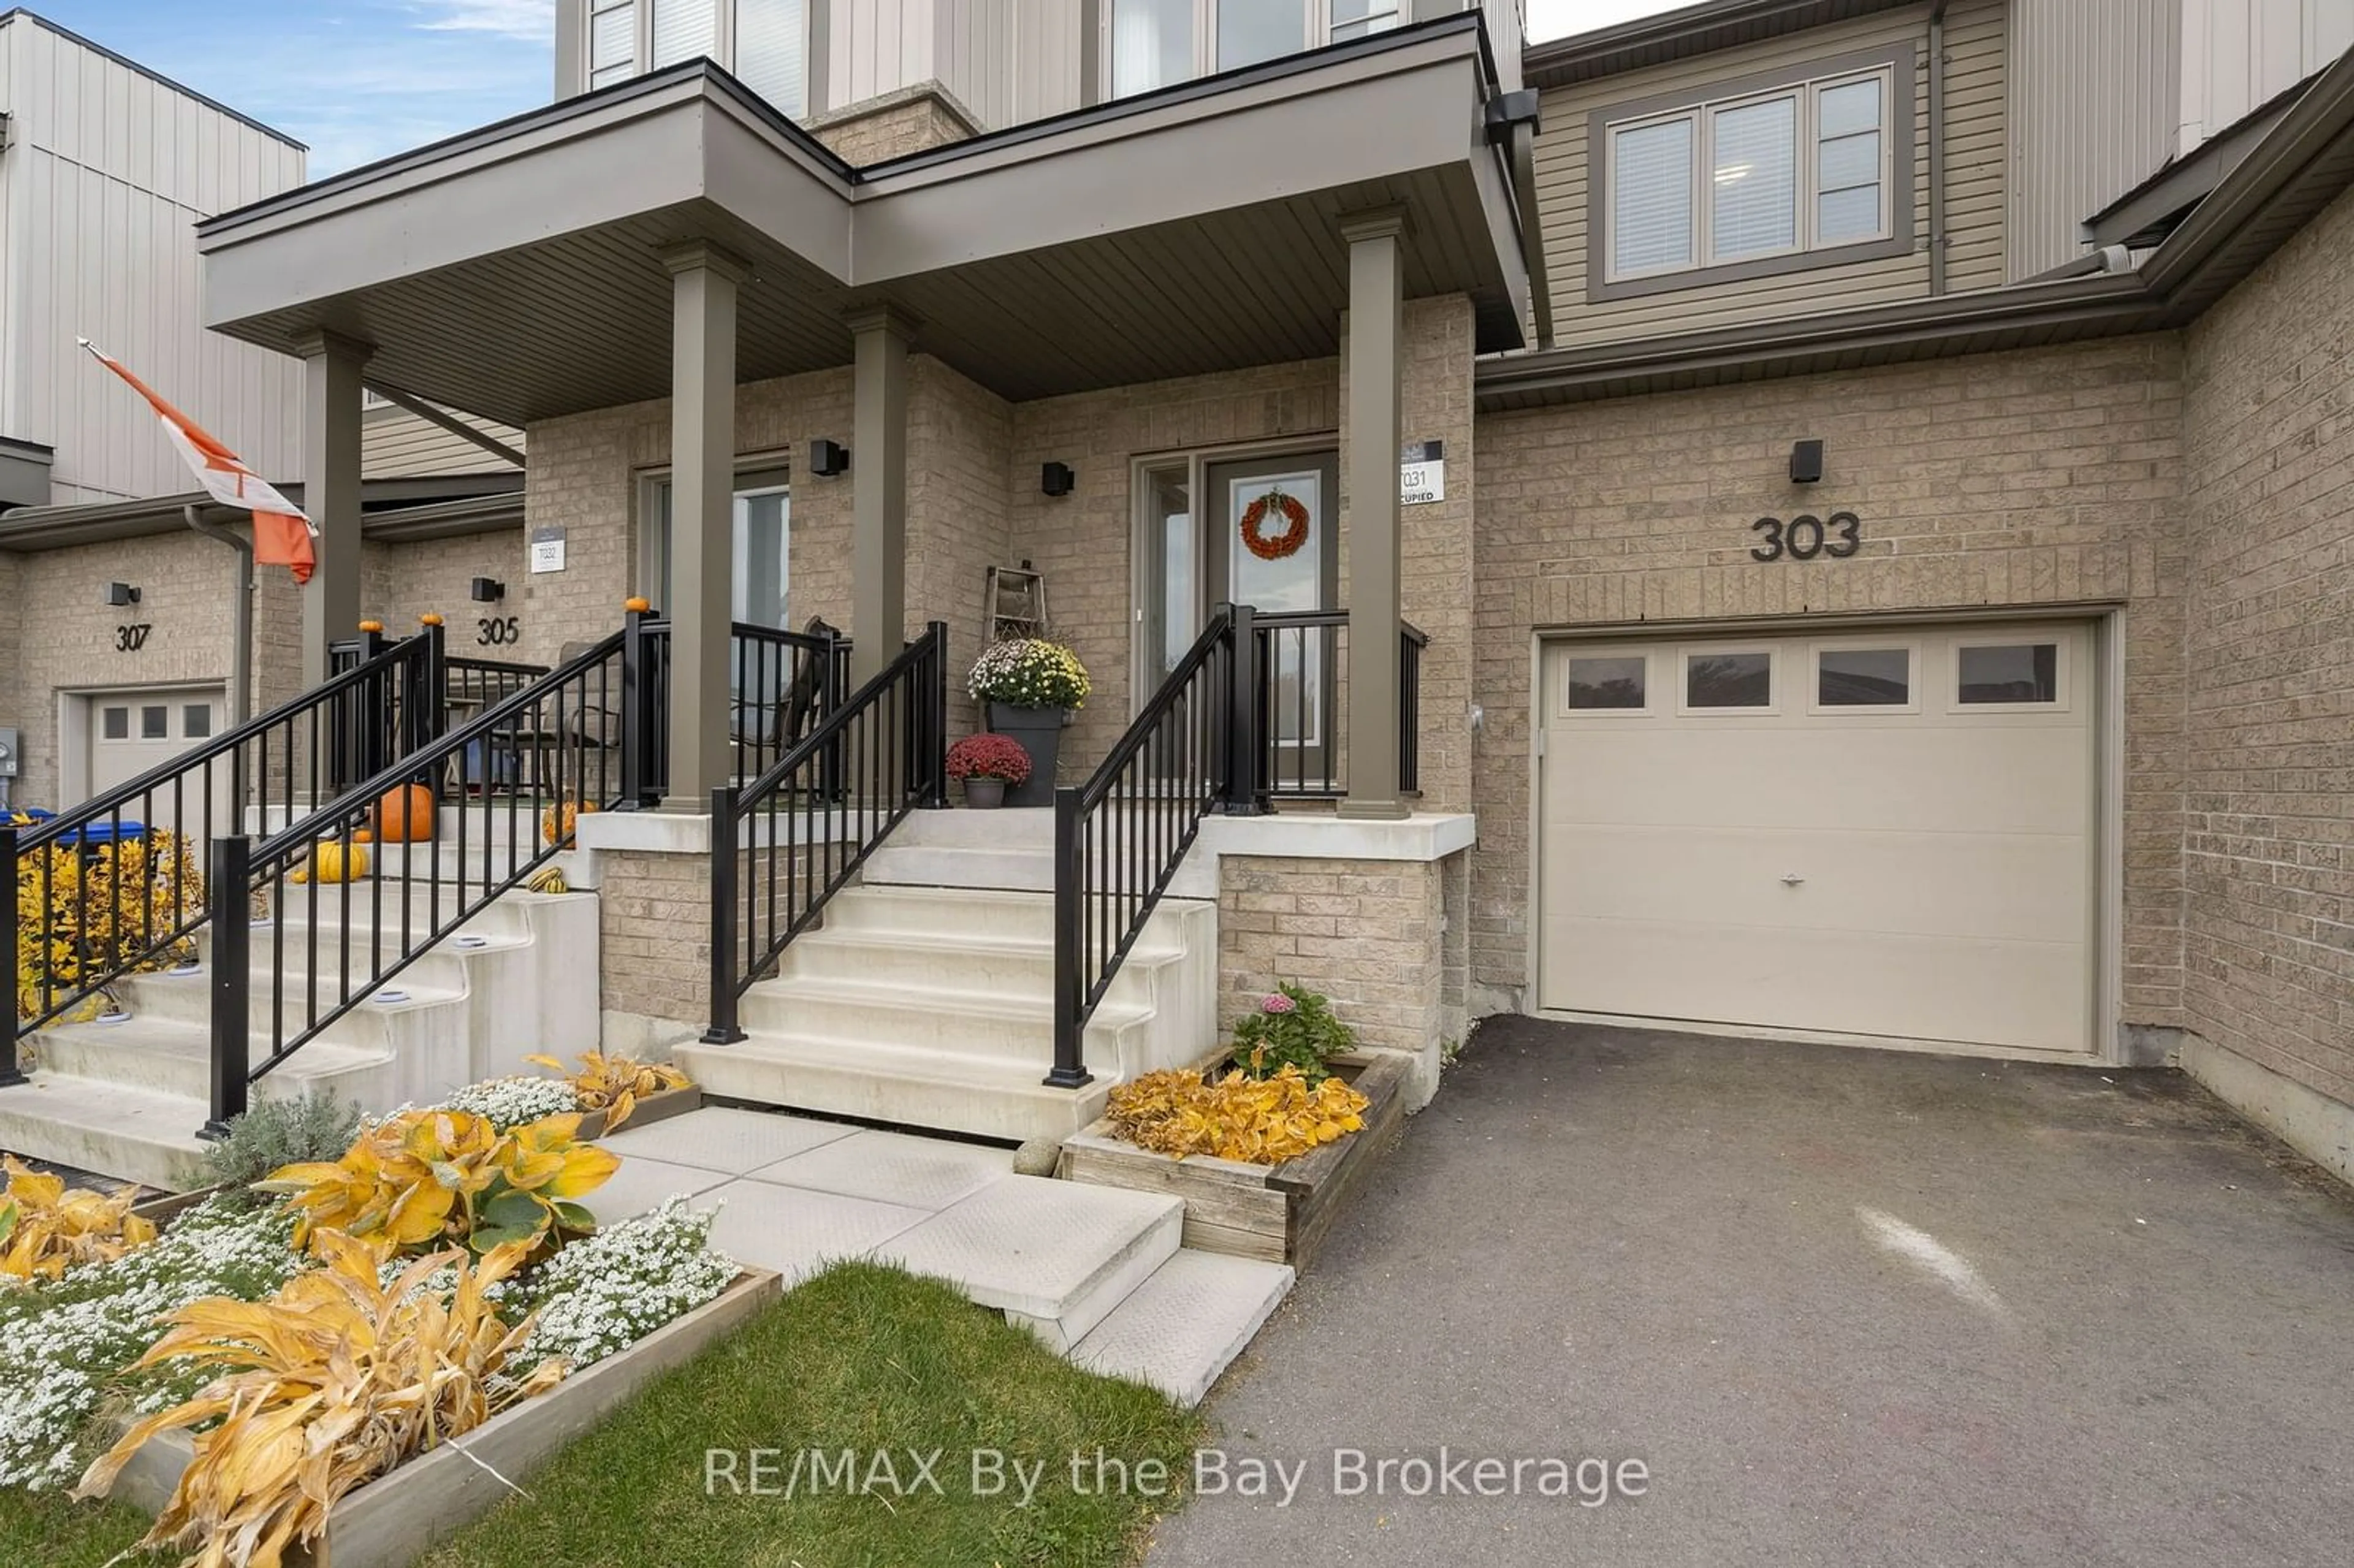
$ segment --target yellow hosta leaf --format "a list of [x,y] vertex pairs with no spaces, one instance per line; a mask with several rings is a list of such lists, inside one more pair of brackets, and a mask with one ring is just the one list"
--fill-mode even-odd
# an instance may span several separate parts
[[1288,1066],[1265,1080],[1253,1079],[1236,1069],[1214,1084],[1204,1084],[1198,1075],[1181,1071],[1152,1074],[1112,1089],[1108,1114],[1124,1137],[1142,1147],[1182,1158],[1199,1153],[1251,1163],[1282,1163],[1362,1128],[1362,1114],[1370,1101],[1338,1078],[1329,1078],[1311,1089],[1296,1068]]

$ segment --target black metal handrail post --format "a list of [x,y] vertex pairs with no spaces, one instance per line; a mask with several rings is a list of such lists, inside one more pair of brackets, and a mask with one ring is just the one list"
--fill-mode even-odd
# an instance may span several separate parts
[[209,1117],[199,1135],[211,1139],[228,1136],[230,1120],[246,1113],[249,1097],[250,959],[251,921],[247,905],[251,863],[251,839],[237,833],[214,840],[207,904],[213,936],[211,958],[211,1028],[209,1074]]
[[1044,1082],[1050,1086],[1076,1089],[1092,1080],[1085,1064],[1084,1033],[1087,981],[1082,969],[1083,943],[1077,900],[1060,895],[1059,889],[1084,889],[1086,870],[1082,832],[1084,792],[1076,787],[1064,787],[1055,790],[1055,878],[1058,895],[1054,936],[1054,1065]]
[[925,770],[920,803],[928,809],[946,809],[949,805],[945,768],[948,728],[949,629],[944,621],[928,623],[931,672],[924,688],[924,732],[919,737],[915,758]]
[[620,797],[626,809],[658,804],[658,794],[652,790],[654,732],[659,723],[655,689],[656,674],[652,663],[651,611],[645,599],[631,599],[626,609],[621,654],[621,732],[619,764]]
[[739,939],[736,911],[738,898],[739,840],[737,789],[724,786],[714,789],[711,799],[711,927],[708,942],[712,1018],[703,1043],[717,1045],[736,1044],[747,1038],[739,1024],[739,993],[735,981],[735,960]]
[[0,895],[0,948],[6,955],[11,1012],[5,1035],[0,1035],[0,1087],[20,1086],[27,1081],[19,1059],[17,1006],[23,985],[19,948],[18,871],[17,829],[12,824],[0,823],[0,883],[5,883],[5,895]]
[[1230,620],[1231,635],[1225,734],[1224,813],[1229,815],[1259,815],[1267,810],[1262,778],[1259,640],[1254,607],[1246,605],[1217,606]]
[[422,679],[409,689],[407,706],[412,711],[405,751],[419,751],[438,741],[446,731],[449,705],[448,662],[445,625],[440,615],[429,613],[420,617],[420,634],[424,639],[419,668],[411,672]]
[[1419,795],[1420,667],[1423,652],[1427,642],[1426,635],[1410,623],[1400,622],[1399,736],[1399,785],[1402,795]]

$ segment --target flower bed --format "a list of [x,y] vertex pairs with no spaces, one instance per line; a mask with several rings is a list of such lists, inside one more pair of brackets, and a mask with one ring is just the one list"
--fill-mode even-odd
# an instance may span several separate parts
[[[266,1106],[215,1149],[224,1187],[156,1227],[118,1198],[53,1192],[49,1179],[25,1173],[0,1211],[19,1278],[0,1278],[0,1485],[101,1495],[113,1486],[160,1516],[155,1540],[188,1552],[226,1542],[228,1565],[270,1559],[274,1541],[313,1540],[336,1564],[399,1563],[507,1494],[468,1454],[513,1476],[652,1375],[726,1331],[780,1287],[709,1248],[710,1212],[689,1213],[681,1201],[605,1227],[584,1202],[620,1162],[578,1136],[585,1120],[666,1114],[700,1097],[617,1058],[590,1063],[604,1107],[542,1114],[591,1097],[588,1081],[510,1079],[458,1091],[451,1104],[362,1122],[347,1107]],[[327,1428],[317,1467],[282,1465],[282,1436],[311,1435]]]
[[[549,1390],[492,1418],[454,1444],[432,1450],[348,1493],[330,1510],[318,1548],[287,1553],[288,1568],[407,1568],[419,1555],[495,1507],[540,1464],[658,1374],[684,1362],[737,1329],[781,1292],[781,1277],[767,1271],[744,1271],[721,1295]],[[193,1455],[184,1434],[171,1433],[151,1439],[123,1469],[115,1495],[150,1511],[161,1511]]]
[[1253,1164],[1201,1154],[1179,1158],[1141,1148],[1123,1138],[1110,1116],[1098,1120],[1063,1145],[1056,1174],[1065,1179],[1175,1195],[1185,1202],[1183,1245],[1191,1248],[1306,1266],[1335,1219],[1386,1151],[1404,1118],[1408,1059],[1386,1053],[1353,1053],[1325,1059],[1328,1069],[1368,1098],[1361,1129],[1281,1164]]

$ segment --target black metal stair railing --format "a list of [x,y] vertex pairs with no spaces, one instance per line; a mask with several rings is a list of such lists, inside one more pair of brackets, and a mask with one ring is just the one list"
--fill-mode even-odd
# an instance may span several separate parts
[[1231,810],[1257,810],[1257,638],[1248,607],[1219,606],[1205,629],[1085,784],[1055,792],[1054,1064],[1045,1084],[1074,1089],[1092,1081],[1085,1062],[1084,1033],[1087,1023],[1195,840],[1202,820],[1225,800]]
[[821,918],[826,906],[912,810],[946,806],[947,628],[935,621],[890,664],[836,706],[748,784],[715,789],[712,800],[711,1020],[705,1041],[724,1044],[744,1039],[737,1014],[744,992],[771,972],[789,943]]
[[[1258,678],[1257,705],[1262,733],[1260,788],[1272,800],[1338,800],[1347,793],[1344,693],[1352,658],[1350,616],[1346,610],[1267,612],[1256,616]],[[1400,789],[1406,795],[1418,794],[1419,673],[1426,636],[1408,622],[1399,622],[1399,697]]]
[[388,642],[376,629],[331,648],[331,676],[318,687],[210,737],[154,768],[35,825],[0,823],[0,949],[10,968],[16,1007],[0,1038],[0,1084],[22,1082],[18,1041],[130,975],[195,961],[197,934],[209,916],[205,877],[218,844],[245,832],[249,817],[264,826],[299,821],[334,803],[360,780],[403,757],[421,735],[420,721],[440,704],[440,628],[429,626],[415,637]]
[[[736,621],[730,637],[730,727],[739,779],[758,779],[838,705],[848,688],[852,641],[819,620],[799,633]],[[624,758],[623,799],[649,807],[662,801],[667,788],[670,621],[647,610],[632,609],[625,626],[628,677],[623,700],[635,718],[630,728],[639,742]]]
[[[614,809],[622,800],[621,759],[630,739],[630,712],[623,706],[625,631],[617,631],[387,765],[345,792],[338,801],[256,842],[240,833],[214,841],[209,891],[214,933],[209,1132],[245,1110],[250,1087],[570,845],[580,812]],[[355,835],[371,826],[376,842],[361,844]],[[496,761],[475,776],[469,768],[487,758]],[[363,855],[372,863],[355,876],[354,860]]]

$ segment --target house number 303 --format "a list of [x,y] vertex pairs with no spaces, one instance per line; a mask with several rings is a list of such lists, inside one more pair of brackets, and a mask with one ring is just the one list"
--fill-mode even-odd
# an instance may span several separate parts
[[1804,561],[1821,556],[1843,559],[1858,554],[1861,543],[1861,521],[1855,513],[1840,510],[1825,518],[1802,514],[1787,521],[1770,516],[1761,518],[1750,526],[1764,541],[1750,550],[1753,558],[1764,563],[1787,558]]

